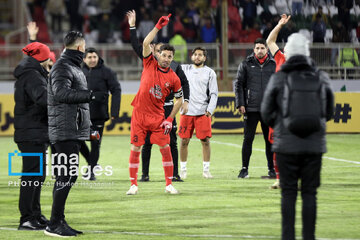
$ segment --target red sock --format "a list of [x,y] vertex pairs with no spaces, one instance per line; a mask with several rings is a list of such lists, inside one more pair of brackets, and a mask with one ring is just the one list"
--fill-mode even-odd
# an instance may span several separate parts
[[276,153],[273,153],[273,159],[274,167],[276,174],[276,179],[279,179],[279,171],[276,158]]
[[139,165],[139,158],[140,152],[136,152],[131,150],[129,160],[129,170],[131,185],[135,184],[137,187],[137,177]]
[[167,147],[160,149],[160,151],[162,155],[162,159],[165,176],[166,184],[166,186],[170,185],[172,183],[173,173],[173,162],[170,149],[170,146],[167,146]]

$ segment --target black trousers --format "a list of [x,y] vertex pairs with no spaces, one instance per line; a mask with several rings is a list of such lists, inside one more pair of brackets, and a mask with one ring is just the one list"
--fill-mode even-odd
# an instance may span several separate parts
[[[177,176],[178,174],[178,156],[177,137],[176,133],[177,129],[177,125],[176,120],[175,118],[173,121],[173,127],[170,133],[170,146],[173,162],[174,168],[173,172],[173,176]],[[149,174],[149,166],[150,162],[152,145],[150,142],[150,133],[148,133],[145,140],[145,144],[143,146],[141,155],[142,161],[142,174],[146,176],[150,175]],[[167,118],[170,114],[173,108],[173,106],[164,106],[165,114],[165,118]]]
[[295,240],[295,210],[298,188],[298,180],[301,180],[302,211],[302,227],[303,225],[302,234],[304,240],[315,240],[315,234],[316,212],[317,204],[316,199],[317,189],[320,185],[320,175],[322,154],[307,154],[295,155],[276,153],[278,167],[279,167],[281,190],[282,197],[281,201],[282,223],[282,240]]
[[100,135],[100,139],[98,140],[91,140],[91,151],[89,151],[89,149],[86,144],[85,141],[81,141],[80,146],[80,152],[84,157],[91,168],[92,170],[97,164],[99,159],[100,153],[100,148],[103,134],[104,126],[104,122],[101,124],[95,124],[91,127],[93,131],[98,131]]
[[244,130],[244,138],[242,148],[242,167],[244,167],[248,168],[249,166],[250,157],[252,153],[252,146],[258,123],[260,121],[263,134],[265,142],[266,150],[266,155],[268,167],[269,170],[274,168],[273,159],[273,154],[271,150],[271,145],[268,139],[269,132],[269,128],[263,121],[261,117],[260,112],[247,112],[246,115]]
[[21,176],[21,181],[19,199],[19,209],[21,214],[20,221],[20,225],[24,222],[38,218],[41,214],[40,198],[41,192],[41,188],[46,176],[46,150],[49,144],[45,143],[42,143],[25,142],[17,144],[19,149],[23,153],[43,153],[43,160],[41,163],[38,156],[22,156],[22,173],[30,173],[28,172],[39,173],[40,171],[40,164],[44,165],[43,166],[43,172],[42,176]]
[[80,141],[72,140],[68,141],[63,141],[55,143],[54,147],[57,154],[56,161],[53,165],[57,170],[55,174],[56,178],[53,191],[53,201],[51,217],[50,221],[50,225],[53,225],[57,223],[61,220],[65,218],[64,212],[66,200],[68,196],[70,190],[74,183],[75,183],[78,176],[75,172],[76,168],[79,174],[79,157]]

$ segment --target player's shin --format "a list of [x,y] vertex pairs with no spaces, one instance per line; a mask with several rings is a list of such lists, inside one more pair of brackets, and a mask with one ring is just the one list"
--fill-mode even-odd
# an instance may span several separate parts
[[168,146],[164,148],[160,148],[160,151],[162,155],[162,159],[164,171],[165,175],[166,185],[167,186],[172,183],[173,173],[173,163],[171,153],[170,146]]
[[139,160],[140,152],[138,152],[131,150],[129,160],[129,170],[131,185],[135,184],[137,187],[137,177],[139,165]]

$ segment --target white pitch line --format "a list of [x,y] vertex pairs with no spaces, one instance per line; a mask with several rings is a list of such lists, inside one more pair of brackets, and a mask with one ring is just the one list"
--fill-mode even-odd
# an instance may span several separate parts
[[[138,232],[116,231],[106,231],[97,230],[93,231],[83,231],[84,233],[105,234],[110,234],[127,235],[131,235],[152,236],[165,236],[178,237],[199,238],[221,238],[219,239],[226,238],[247,239],[277,239],[280,237],[278,236],[264,236],[240,235],[210,235],[188,234],[177,234],[155,233],[148,233]],[[356,239],[340,238],[342,239],[336,238],[316,238],[319,240],[360,240],[360,239]],[[15,228],[0,227],[0,230],[15,231],[19,231]],[[300,237],[296,237],[296,239],[303,239]]]
[[[346,162],[347,163],[360,164],[360,162],[356,161],[349,160],[336,158],[332,157],[323,156],[323,158],[334,161]],[[229,143],[218,141],[210,141],[213,143],[229,146],[240,148],[242,148],[242,145],[239,144]],[[253,150],[258,151],[265,152],[265,150],[263,149],[253,148]]]

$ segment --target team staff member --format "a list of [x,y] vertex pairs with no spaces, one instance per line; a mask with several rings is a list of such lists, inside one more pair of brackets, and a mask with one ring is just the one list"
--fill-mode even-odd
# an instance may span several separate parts
[[[127,194],[132,195],[136,194],[138,190],[137,181],[137,175],[139,163],[139,157],[142,145],[145,143],[146,134],[150,131],[150,143],[159,145],[162,158],[165,175],[166,185],[165,192],[172,194],[177,194],[178,192],[172,185],[173,169],[173,165],[169,143],[170,143],[169,131],[171,131],[173,119],[180,108],[183,100],[180,80],[170,67],[174,55],[175,49],[169,45],[163,45],[160,49],[160,54],[157,61],[151,53],[150,44],[160,29],[168,24],[170,15],[161,17],[156,25],[153,29],[146,37],[143,42],[143,66],[144,68],[142,73],[140,87],[132,103],[133,111],[131,121],[131,151],[129,161],[129,169],[131,186]],[[169,116],[165,120],[164,110],[163,106],[166,98],[172,91],[176,99],[173,109]]]
[[218,90],[216,73],[212,69],[204,65],[207,57],[207,50],[201,47],[198,47],[193,50],[191,59],[193,64],[181,65],[189,81],[190,91],[192,92],[189,103],[189,110],[187,113],[180,116],[180,120],[179,135],[181,139],[180,155],[181,159],[181,167],[180,176],[185,179],[187,176],[187,168],[186,168],[188,152],[188,145],[192,136],[194,129],[196,130],[196,137],[201,140],[203,153],[203,177],[208,178],[212,178],[210,171],[210,139],[212,135],[211,130],[211,115],[213,114],[216,107],[218,96]]
[[[276,42],[277,37],[282,27],[288,22],[291,17],[292,16],[287,16],[286,14],[282,14],[280,19],[278,23],[275,27],[270,33],[266,41],[268,46],[269,50],[274,57],[274,59],[276,63],[276,72],[278,72],[279,71],[282,64],[285,63],[285,56],[283,52],[281,52]],[[278,168],[276,160],[276,153],[273,153],[273,159],[274,167],[276,174],[276,179],[275,183],[271,186],[271,189],[276,189],[280,188],[280,180]],[[272,145],[273,143],[273,130],[270,126],[269,131],[269,140]]]
[[109,118],[109,108],[108,110],[109,92],[112,94],[111,105],[111,120],[119,117],[120,104],[121,100],[121,86],[116,77],[116,73],[109,68],[105,66],[103,59],[99,55],[95,48],[86,48],[84,56],[82,70],[86,77],[88,89],[101,95],[101,94],[105,95],[100,99],[103,101],[94,101],[90,102],[90,117],[92,124],[92,131],[98,131],[100,135],[100,140],[91,140],[91,151],[89,154],[89,150],[85,142],[82,142],[80,152],[88,156],[87,160],[90,167],[91,176],[85,176],[85,179],[96,180],[95,176],[92,170],[97,165],[99,158],[101,141],[104,128],[104,124]]
[[[183,92],[184,101],[181,111],[184,115],[188,110],[188,105],[190,94],[188,81],[182,69],[180,64],[175,61],[171,61],[170,67],[177,75],[180,79]],[[182,180],[178,173],[178,156],[177,137],[176,133],[177,127],[176,119],[174,118],[173,122],[173,126],[170,135],[170,143],[171,153],[173,160],[174,168],[173,177],[173,181],[181,182]],[[150,142],[150,135],[148,134],[146,138],[145,143],[142,149],[142,176],[140,181],[149,181],[149,168],[151,153],[152,145]],[[128,21],[130,28],[131,43],[134,50],[141,59],[143,58],[142,51],[142,46],[138,44],[138,41],[135,23],[136,23],[136,14],[134,10],[127,12]],[[165,112],[165,119],[169,116],[173,108],[174,102],[173,103],[174,95],[172,92],[165,100],[164,108]],[[160,48],[164,43],[158,43],[153,46],[153,54],[158,60],[160,52]]]
[[266,147],[266,155],[268,166],[268,176],[272,178],[276,178],[273,162],[273,154],[271,151],[271,145],[268,139],[269,132],[269,128],[263,121],[260,114],[260,106],[265,89],[271,76],[275,71],[276,64],[273,58],[267,54],[268,50],[265,40],[261,38],[255,39],[253,53],[250,55],[239,65],[237,75],[235,81],[235,95],[236,107],[244,116],[244,120],[245,124],[244,129],[244,138],[242,148],[242,168],[237,178],[249,178],[248,170],[250,158],[252,151],[252,146],[258,123],[260,121]]
[[19,209],[21,214],[20,221],[19,230],[38,230],[45,229],[48,220],[42,215],[40,203],[41,186],[45,179],[45,169],[46,150],[49,144],[47,110],[47,82],[50,52],[49,48],[41,43],[35,42],[28,45],[21,50],[27,55],[14,70],[14,75],[16,79],[14,97],[15,101],[14,118],[14,125],[15,129],[14,136],[14,140],[17,144],[19,149],[22,153],[43,153],[43,159],[41,163],[38,156],[22,156],[22,173],[40,173],[40,164],[42,164],[43,174],[40,176],[21,176],[21,180],[19,200]]
[[102,101],[103,94],[92,93],[87,87],[86,78],[81,69],[81,64],[83,61],[83,55],[85,51],[85,40],[82,33],[75,31],[68,32],[64,39],[65,50],[60,57],[51,70],[48,85],[48,110],[49,138],[55,149],[57,154],[65,154],[68,161],[63,161],[56,163],[65,169],[57,173],[53,191],[53,202],[50,222],[44,231],[46,235],[61,237],[75,236],[83,232],[70,228],[65,220],[64,210],[67,197],[72,186],[76,182],[77,176],[71,169],[78,168],[79,164],[79,160],[78,156],[81,142],[89,139],[90,133],[90,121],[89,104],[90,100]]

